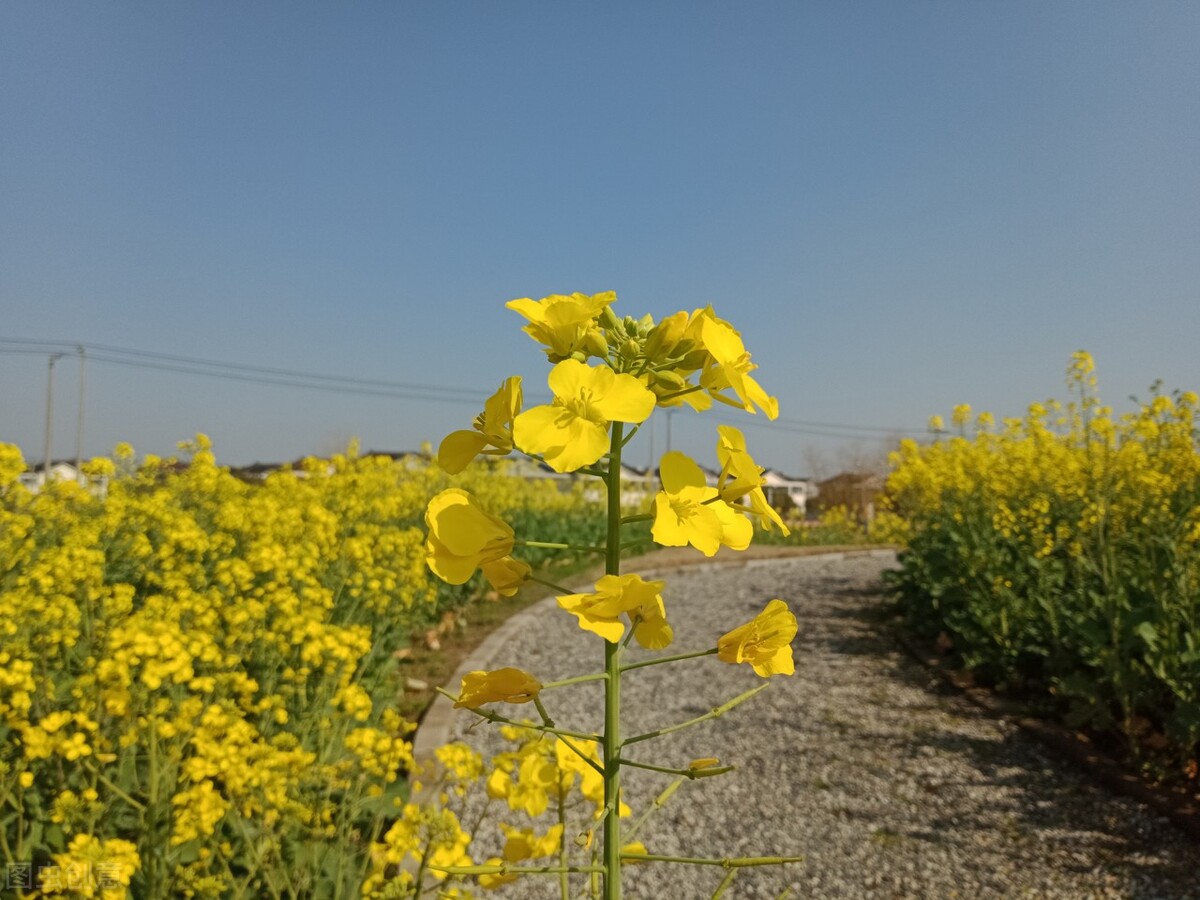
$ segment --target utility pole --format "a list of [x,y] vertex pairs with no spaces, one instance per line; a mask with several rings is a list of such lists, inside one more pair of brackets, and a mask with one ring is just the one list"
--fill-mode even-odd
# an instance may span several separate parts
[[84,418],[85,361],[86,357],[84,345],[78,344],[77,349],[79,357],[79,382],[78,411],[76,437],[75,465],[78,478],[82,480],[82,450]]
[[54,353],[49,356],[48,367],[47,397],[46,408],[45,453],[43,471],[43,487],[48,486],[50,480],[51,464],[53,386],[54,366],[57,360],[62,357],[63,353]]

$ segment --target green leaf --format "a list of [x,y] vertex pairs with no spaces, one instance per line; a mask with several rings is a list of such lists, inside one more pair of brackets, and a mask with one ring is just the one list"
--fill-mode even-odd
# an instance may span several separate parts
[[1152,650],[1157,648],[1159,636],[1156,630],[1152,624],[1144,621],[1134,628],[1134,633],[1141,638],[1147,645]]

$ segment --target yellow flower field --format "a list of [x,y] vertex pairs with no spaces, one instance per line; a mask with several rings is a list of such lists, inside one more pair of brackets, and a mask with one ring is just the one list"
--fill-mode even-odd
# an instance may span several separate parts
[[987,413],[974,417],[966,405],[954,409],[952,433],[925,447],[906,441],[894,457],[888,490],[910,533],[898,583],[910,623],[931,637],[943,632],[968,665],[991,680],[1047,691],[1072,723],[1120,731],[1133,754],[1194,776],[1200,741],[1200,454],[1197,447],[1197,396],[1192,393],[1163,394],[1156,392],[1133,413],[1117,417],[1098,400],[1091,356],[1076,353],[1068,371],[1073,398],[1068,404],[1031,404],[1026,417],[996,423]]
[[[15,480],[25,466],[17,448],[0,444],[0,774],[0,847],[9,870],[46,895],[101,897],[352,897],[381,870],[399,838],[385,827],[452,813],[403,807],[411,761],[408,725],[392,711],[400,686],[394,655],[417,628],[436,621],[479,589],[478,578],[453,587],[433,579],[426,567],[425,506],[449,481],[433,463],[342,455],[271,475],[260,485],[243,483],[218,465],[203,436],[187,446],[191,465],[179,468],[152,457],[135,467],[130,447],[90,465],[93,476],[110,478],[104,499],[71,482],[32,495]],[[603,532],[602,509],[552,482],[507,475],[504,463],[454,479],[510,522],[553,522],[585,544]],[[462,859],[452,847],[437,858],[445,863]]]

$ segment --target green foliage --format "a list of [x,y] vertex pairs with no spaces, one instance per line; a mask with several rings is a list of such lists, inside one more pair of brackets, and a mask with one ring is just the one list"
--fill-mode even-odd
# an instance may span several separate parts
[[1135,755],[1176,772],[1193,770],[1200,747],[1200,458],[1195,443],[1195,395],[1156,396],[1138,412],[1117,420],[1094,399],[1088,359],[1079,356],[1071,370],[1079,398],[1065,407],[1034,405],[1025,420],[1012,420],[998,433],[985,417],[973,438],[962,435],[921,448],[909,441],[898,453],[888,489],[911,527],[908,544],[893,582],[912,630],[927,637],[946,634],[964,663],[986,679],[1050,694],[1070,724],[1119,731]]

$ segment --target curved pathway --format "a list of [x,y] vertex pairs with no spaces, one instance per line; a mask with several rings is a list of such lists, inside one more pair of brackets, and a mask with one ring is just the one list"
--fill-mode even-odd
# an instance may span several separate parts
[[[795,677],[775,677],[767,690],[725,717],[640,745],[639,759],[677,766],[706,755],[739,767],[728,775],[685,783],[640,835],[651,853],[696,856],[804,855],[804,864],[741,871],[726,898],[839,897],[922,898],[1027,897],[1200,899],[1200,849],[1166,823],[1127,799],[1113,796],[1053,757],[1011,724],[990,717],[956,695],[939,690],[939,681],[903,653],[880,625],[880,574],[894,560],[889,552],[869,552],[746,562],[737,566],[694,566],[665,574],[668,617],[676,630],[675,653],[712,646],[718,634],[754,616],[772,597],[784,598],[799,617]],[[623,681],[623,732],[632,734],[696,716],[760,682],[750,669],[706,658],[630,672]],[[517,665],[547,681],[598,669],[599,642],[549,600],[514,617],[479,649],[463,670]],[[626,868],[627,898],[709,898],[723,874],[718,868],[656,864]],[[439,701],[418,733],[418,754],[443,741],[462,738],[488,755],[505,748],[496,728]],[[547,705],[561,727],[595,732],[600,693],[594,682],[546,694]],[[639,812],[669,780],[652,772],[627,769],[625,798]],[[556,881],[526,878],[502,897],[558,897]],[[496,852],[487,824],[478,831],[477,857]],[[522,818],[495,803],[487,814],[520,826]]]

